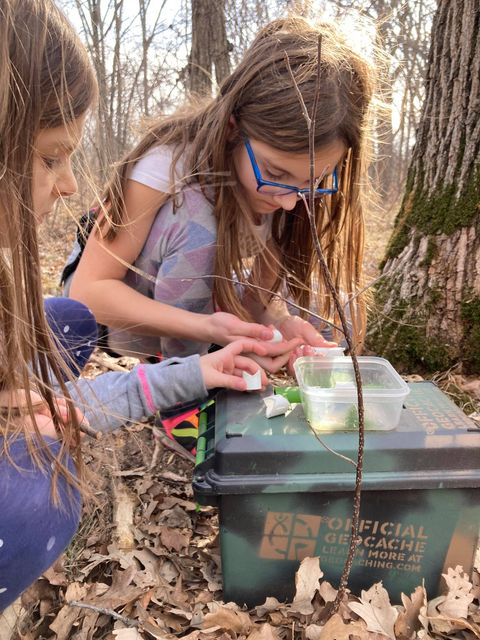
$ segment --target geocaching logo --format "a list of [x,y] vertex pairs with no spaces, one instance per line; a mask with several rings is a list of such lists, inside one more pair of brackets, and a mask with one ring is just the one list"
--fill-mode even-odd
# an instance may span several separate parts
[[316,516],[283,512],[269,512],[267,515],[259,554],[260,558],[276,560],[301,560],[306,557],[314,555],[322,516]]

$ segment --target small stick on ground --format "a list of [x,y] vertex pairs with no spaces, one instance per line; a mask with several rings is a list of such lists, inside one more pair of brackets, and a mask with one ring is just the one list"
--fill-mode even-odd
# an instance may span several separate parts
[[128,627],[133,627],[140,628],[140,623],[135,620],[119,614],[112,609],[105,608],[94,605],[73,600],[67,603],[69,606],[82,608],[94,611],[100,614],[107,615],[119,621],[120,621]]

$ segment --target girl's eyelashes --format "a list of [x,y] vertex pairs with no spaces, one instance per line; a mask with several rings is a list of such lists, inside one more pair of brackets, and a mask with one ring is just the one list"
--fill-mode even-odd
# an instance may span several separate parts
[[45,156],[41,156],[42,161],[46,167],[46,168],[50,170],[54,168],[57,164],[59,162],[59,158],[49,157]]
[[286,178],[287,174],[283,173],[275,173],[270,170],[267,168],[265,168],[265,174],[270,178],[273,180],[278,181],[278,180]]

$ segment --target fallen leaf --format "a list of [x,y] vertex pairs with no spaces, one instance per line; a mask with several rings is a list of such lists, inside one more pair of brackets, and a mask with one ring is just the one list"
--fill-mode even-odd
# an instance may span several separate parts
[[169,527],[175,528],[186,529],[192,529],[192,522],[190,517],[182,508],[176,505],[171,509],[167,509],[162,512],[159,521]]
[[309,624],[305,629],[305,637],[309,640],[320,640],[321,634],[324,627],[314,624]]
[[363,621],[354,621],[346,625],[339,614],[334,614],[326,623],[323,627],[316,625],[309,625],[306,629],[306,634],[307,640],[350,640],[350,635],[356,635],[362,640],[369,640],[370,636]]
[[190,536],[185,535],[181,533],[178,529],[173,529],[169,527],[162,527],[160,534],[160,538],[162,545],[170,551],[173,550],[179,552],[183,549],[187,548],[190,540]]
[[113,635],[115,636],[116,640],[144,640],[144,636],[135,628],[124,628],[122,629],[117,629],[112,631]]
[[117,569],[113,574],[112,583],[110,587],[103,595],[95,597],[90,596],[85,601],[96,606],[109,609],[115,609],[126,604],[134,601],[142,595],[144,589],[132,585],[131,583],[136,574],[136,570],[133,566],[128,569],[123,571]]
[[446,617],[459,618],[468,618],[468,606],[473,602],[474,596],[472,592],[472,584],[469,579],[467,574],[463,572],[462,567],[458,566],[454,569],[449,567],[446,574],[442,574],[448,587],[448,591],[442,602],[437,605],[438,611]]
[[325,603],[334,602],[336,598],[337,594],[337,590],[327,581],[321,581],[319,589],[319,593]]
[[68,603],[73,600],[78,600],[76,601],[82,600],[86,596],[88,589],[87,585],[75,582],[69,584],[66,590],[65,595],[65,601]]
[[275,611],[277,611],[280,607],[285,606],[280,603],[276,598],[272,597],[267,597],[264,604],[256,607],[256,612],[258,617],[264,617],[268,613]]
[[70,633],[74,624],[80,616],[82,612],[79,608],[67,606],[62,607],[55,619],[48,627],[56,634],[56,640],[67,640],[71,637]]
[[319,582],[323,574],[320,568],[319,557],[308,557],[303,559],[295,576],[296,592],[294,599],[290,608],[290,611],[307,615],[311,614],[314,610],[312,605],[312,601],[315,594],[319,587]]
[[48,569],[43,573],[43,577],[52,585],[57,586],[65,586],[68,584],[68,580],[63,569],[62,556]]
[[385,635],[391,640],[395,640],[394,625],[398,615],[398,611],[390,603],[388,594],[381,582],[375,584],[367,591],[362,590],[361,595],[360,602],[350,602],[348,607],[365,621],[369,631],[379,633]]
[[480,399],[480,380],[476,379],[478,380],[473,380],[469,382],[465,382],[465,383],[461,385],[462,390],[470,394],[475,396],[476,398]]
[[49,600],[53,601],[56,597],[56,593],[52,585],[43,579],[39,579],[28,588],[21,596],[21,603],[26,608],[32,607],[39,601]]
[[424,587],[418,586],[410,599],[402,593],[401,597],[404,608],[404,611],[400,611],[394,626],[395,633],[397,640],[411,640],[415,637],[415,632],[420,628],[421,624],[419,620],[420,609],[426,604],[426,593]]
[[279,634],[277,630],[268,623],[265,623],[261,625],[254,628],[248,636],[246,640],[279,640]]
[[219,608],[214,612],[210,612],[205,615],[202,624],[202,629],[206,629],[217,625],[219,628],[241,634],[246,634],[250,632],[253,624],[248,614],[242,611],[233,610],[225,606]]
[[90,611],[86,610],[84,614],[82,625],[81,629],[77,632],[75,636],[75,640],[92,640],[95,631],[98,618],[100,614],[94,611]]
[[3,640],[10,640],[16,632],[18,626],[20,626],[22,618],[25,614],[25,610],[22,606],[20,599],[18,599],[0,613],[0,638]]

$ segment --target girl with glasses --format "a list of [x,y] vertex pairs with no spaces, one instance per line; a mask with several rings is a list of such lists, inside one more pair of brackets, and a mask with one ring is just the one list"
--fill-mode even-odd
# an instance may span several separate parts
[[[240,336],[269,340],[275,327],[282,335],[283,343],[268,345],[269,356],[258,361],[272,372],[283,366],[297,351],[299,344],[315,347],[331,345],[307,319],[308,313],[297,314],[287,300],[335,320],[334,304],[323,286],[304,203],[309,184],[309,156],[307,127],[288,67],[287,58],[309,113],[313,106],[316,85],[318,37],[322,35],[320,86],[315,135],[315,168],[317,184],[314,215],[321,244],[338,290],[348,297],[359,291],[362,273],[364,191],[367,178],[368,131],[374,82],[372,65],[352,50],[332,25],[314,23],[295,16],[273,21],[260,31],[235,71],[222,83],[214,99],[194,99],[172,115],[157,119],[134,150],[120,163],[89,221],[95,226],[80,260],[81,246],[77,243],[64,273],[71,296],[88,304],[102,324],[108,327],[108,347],[116,353],[143,356],[167,356],[206,352],[212,343],[223,345]],[[364,328],[364,306],[358,297],[351,315],[356,340],[361,340]]]

